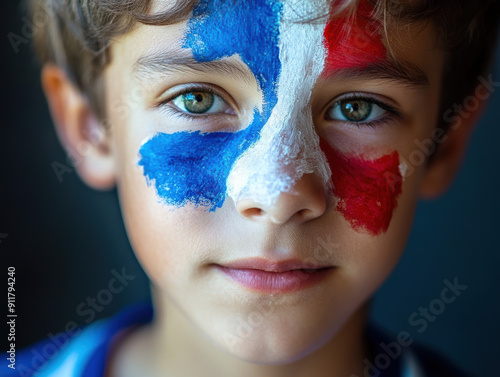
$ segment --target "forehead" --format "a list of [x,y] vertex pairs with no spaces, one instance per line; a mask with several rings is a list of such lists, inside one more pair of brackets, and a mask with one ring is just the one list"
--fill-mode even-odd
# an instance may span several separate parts
[[[325,26],[323,43],[329,52],[326,64],[338,68],[344,68],[357,63],[364,63],[382,58],[386,56],[426,62],[422,57],[422,46],[428,50],[432,49],[437,37],[426,32],[425,38],[414,38],[431,25],[425,24],[390,27],[381,34],[381,22],[370,18],[373,8],[365,1],[360,2],[352,17],[343,16],[333,18],[329,16],[334,9],[330,9],[330,0],[301,2],[269,0],[240,1],[230,0],[203,0],[195,3],[191,13],[187,20],[164,26],[138,24],[134,31],[116,40],[128,39],[130,43],[126,52],[129,57],[138,57],[146,53],[163,49],[166,54],[181,54],[185,50],[188,54],[191,48],[199,60],[208,61],[218,59],[222,56],[233,56],[237,58],[246,53],[250,59],[245,59],[247,63],[253,60],[253,72],[259,71],[257,64],[263,68],[276,61],[276,53],[263,52],[265,48],[276,47],[280,32],[293,22],[306,23],[321,23]],[[154,1],[151,14],[165,14],[168,21],[168,14],[175,14],[178,9],[177,2],[167,1]],[[386,46],[390,43],[390,54],[387,54]],[[305,47],[297,44],[293,48]],[[285,8],[292,11],[284,12]],[[186,37],[191,40],[186,43]]]
[[[357,60],[367,55],[380,56],[386,52],[382,42],[376,46],[368,46],[369,40],[380,40],[380,23],[372,17],[375,9],[368,1],[352,2],[352,13],[337,15],[336,3],[325,0],[294,1],[290,0],[254,0],[250,1],[228,0],[198,0],[191,4],[192,8],[185,34],[192,40],[183,46],[190,47],[200,59],[209,60],[219,59],[231,52],[247,53],[249,57],[254,54],[253,60],[270,61],[270,56],[261,49],[270,44],[276,44],[279,38],[279,34],[294,24],[320,24],[326,26],[324,30],[325,41],[330,50],[335,49],[337,53],[356,51]],[[152,11],[167,14],[161,11],[162,2],[156,2],[156,9]],[[176,11],[171,4],[170,12]],[[339,43],[344,51],[339,49]]]

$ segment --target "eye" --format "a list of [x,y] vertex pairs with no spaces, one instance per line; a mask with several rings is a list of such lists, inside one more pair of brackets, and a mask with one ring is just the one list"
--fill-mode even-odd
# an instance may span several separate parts
[[352,122],[361,123],[374,121],[379,119],[386,114],[387,110],[378,104],[371,100],[365,99],[346,99],[338,101],[331,107],[327,110],[326,117],[330,120],[335,120]]
[[172,102],[177,108],[183,112],[193,114],[199,114],[222,113],[228,112],[231,108],[221,97],[216,94],[209,91],[204,91],[199,90],[195,91],[190,91],[179,95],[172,100]]

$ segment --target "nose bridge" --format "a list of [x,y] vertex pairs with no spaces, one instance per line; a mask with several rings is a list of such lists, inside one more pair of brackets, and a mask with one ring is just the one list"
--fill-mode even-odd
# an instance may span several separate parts
[[228,179],[228,194],[235,201],[242,199],[251,199],[264,205],[270,205],[276,201],[281,193],[294,191],[294,186],[304,174],[317,173],[325,186],[329,183],[330,170],[325,157],[319,146],[319,138],[315,130],[310,102],[312,90],[323,69],[325,52],[323,45],[323,26],[316,24],[307,25],[290,22],[280,33],[280,54],[281,68],[277,88],[277,102],[264,126],[261,130],[259,140],[243,154],[234,166]]
[[268,122],[262,129],[259,141],[246,152],[236,163],[231,172],[228,183],[229,195],[236,201],[243,197],[252,199],[265,205],[270,205],[275,202],[280,194],[286,192],[293,193],[295,184],[299,181],[304,174],[316,173],[325,186],[329,180],[330,170],[325,157],[319,146],[319,138],[315,131],[310,109],[304,109],[297,106],[293,108],[275,109]]

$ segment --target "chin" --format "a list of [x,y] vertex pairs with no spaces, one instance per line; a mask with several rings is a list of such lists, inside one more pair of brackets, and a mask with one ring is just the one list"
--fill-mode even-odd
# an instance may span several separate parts
[[306,334],[292,334],[290,330],[285,332],[274,329],[274,331],[260,331],[250,334],[245,338],[237,338],[230,336],[217,340],[225,351],[238,359],[252,364],[269,365],[283,365],[292,363],[308,355],[325,344],[332,337],[327,337],[323,334],[315,338],[310,332]]
[[257,345],[255,347],[232,350],[228,351],[236,358],[249,363],[263,365],[284,365],[292,363],[308,355],[313,350],[287,350],[262,348]]

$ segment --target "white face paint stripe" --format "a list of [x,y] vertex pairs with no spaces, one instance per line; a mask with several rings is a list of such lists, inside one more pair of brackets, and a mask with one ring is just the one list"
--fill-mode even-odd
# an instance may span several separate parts
[[282,69],[278,81],[277,103],[262,130],[260,140],[240,156],[230,173],[227,184],[229,195],[235,202],[242,199],[249,199],[266,206],[274,204],[282,192],[293,193],[293,188],[303,174],[316,173],[326,187],[330,185],[331,172],[325,156],[319,145],[319,138],[315,130],[310,101],[313,88],[324,67],[326,52],[323,42],[326,20],[321,23],[299,23],[300,17],[328,13],[329,3],[325,0],[297,0],[284,2],[282,20],[280,24],[280,35],[279,46]]

